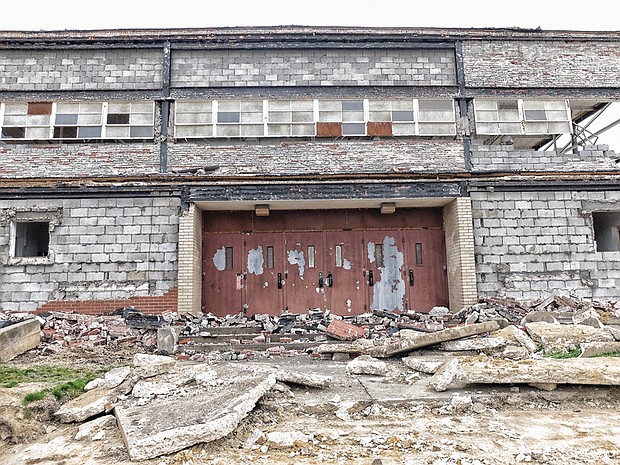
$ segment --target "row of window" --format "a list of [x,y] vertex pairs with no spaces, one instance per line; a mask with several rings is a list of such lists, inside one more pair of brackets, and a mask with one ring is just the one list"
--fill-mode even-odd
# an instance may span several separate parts
[[[393,99],[315,100],[178,100],[174,106],[174,136],[181,139],[202,138],[383,136],[452,136],[456,134],[456,114],[453,99]],[[153,138],[155,102],[143,101],[111,101],[107,102],[12,102],[0,103],[1,139],[112,139]],[[475,99],[474,104],[476,133],[482,135],[537,135],[570,133],[572,128],[570,107],[567,100],[499,100]]]
[[112,102],[32,102],[4,103],[0,104],[0,119],[2,126],[2,139],[110,139],[152,138],[154,129],[154,102],[142,101],[116,101]]
[[203,101],[177,101],[175,105],[174,132],[176,138],[241,137],[350,136],[456,135],[456,120],[453,99],[431,100],[406,99],[390,100],[359,99],[355,100],[225,100]]

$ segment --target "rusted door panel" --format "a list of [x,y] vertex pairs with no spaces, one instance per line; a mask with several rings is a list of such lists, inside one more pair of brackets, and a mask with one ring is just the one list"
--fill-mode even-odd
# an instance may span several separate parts
[[364,267],[365,263],[363,238],[361,231],[336,231],[325,233],[325,260],[324,271],[326,275],[326,291],[331,312],[340,315],[355,315],[365,313],[367,309],[367,297],[366,280]]
[[283,233],[259,233],[249,234],[245,233],[243,237],[244,243],[244,302],[245,310],[248,315],[263,314],[277,315],[281,314],[284,307],[283,287],[284,283]]
[[202,303],[205,312],[210,312],[218,316],[238,313],[243,310],[242,300],[243,272],[242,249],[242,235],[237,233],[209,233],[203,235],[203,286]]
[[411,309],[420,312],[428,312],[433,306],[448,306],[448,294],[444,234],[443,230],[404,230],[406,261],[406,278],[407,300]]
[[319,308],[323,310],[327,308],[326,279],[324,264],[323,232],[295,232],[285,234],[285,292],[287,309],[292,312],[306,312],[311,308]]
[[405,296],[406,292],[405,279],[405,264],[402,232],[397,230],[385,230],[381,231],[365,231],[364,235],[366,266],[366,285],[368,296],[370,310],[401,311],[406,310]]

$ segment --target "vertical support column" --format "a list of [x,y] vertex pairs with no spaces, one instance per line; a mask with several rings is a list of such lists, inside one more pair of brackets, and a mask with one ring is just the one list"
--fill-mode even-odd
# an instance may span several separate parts
[[194,204],[190,204],[188,210],[183,212],[179,222],[179,243],[178,266],[178,313],[183,313],[198,314],[201,310],[202,264],[202,219],[201,210]]
[[465,75],[463,59],[462,42],[458,39],[455,43],[455,62],[456,78],[459,96],[457,100],[459,105],[460,114],[464,133],[463,138],[464,160],[465,170],[472,171],[471,142],[471,137],[469,129],[468,104],[466,97],[466,90]]
[[169,41],[165,41],[163,50],[162,87],[163,99],[161,103],[161,126],[160,131],[161,135],[160,150],[160,172],[163,173],[167,172],[168,156],[168,147],[170,103],[170,95],[171,51],[171,45]]
[[447,265],[450,308],[454,313],[466,306],[471,305],[477,302],[477,292],[473,228],[471,205],[471,199],[467,197],[461,197],[454,200],[444,207],[443,211],[446,242]]

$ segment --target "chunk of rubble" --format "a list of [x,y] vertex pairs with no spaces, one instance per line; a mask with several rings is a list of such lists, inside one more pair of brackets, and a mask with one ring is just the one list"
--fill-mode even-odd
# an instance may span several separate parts
[[615,358],[561,359],[533,359],[514,361],[483,356],[453,359],[439,370],[429,381],[429,386],[438,391],[444,391],[455,383],[504,384],[513,384],[520,383],[536,385],[580,384],[587,385],[620,385],[620,365]]
[[610,342],[594,342],[584,343],[580,344],[581,353],[579,357],[593,357],[602,355],[607,354],[616,353],[620,353],[620,342],[616,341]]
[[340,344],[328,343],[319,345],[317,349],[318,353],[322,354],[337,353],[357,354],[361,354],[366,352],[375,345],[372,340],[364,339],[359,339],[354,342],[350,344]]
[[436,373],[439,369],[445,362],[445,360],[438,361],[434,360],[430,360],[426,357],[418,357],[410,356],[402,358],[403,363],[409,368],[422,373],[428,374],[432,374]]
[[133,381],[129,379],[115,388],[111,389],[104,386],[96,388],[86,392],[80,396],[67,402],[54,414],[60,422],[66,423],[81,422],[100,414],[110,412],[114,407],[115,403],[121,396],[130,392],[133,386]]
[[243,372],[234,377],[222,379],[210,386],[200,385],[181,396],[173,395],[153,398],[145,407],[137,405],[137,400],[130,397],[118,403],[114,409],[115,415],[131,460],[145,460],[176,452],[196,444],[215,440],[224,437],[234,430],[242,419],[254,408],[259,399],[269,391],[277,382],[274,373],[256,374]]
[[499,330],[495,332],[490,335],[492,337],[499,337],[504,339],[509,344],[516,345],[520,345],[528,351],[532,353],[538,350],[537,344],[530,338],[526,332],[519,328],[513,325],[510,325],[506,327]]
[[591,326],[595,328],[602,328],[605,326],[600,320],[600,316],[598,312],[590,308],[577,310],[572,316],[572,320],[573,324],[578,325],[586,325]]
[[498,349],[506,345],[506,340],[499,337],[474,337],[472,338],[468,338],[443,342],[439,345],[439,349],[445,351],[480,351]]
[[172,358],[164,356],[139,353],[134,355],[133,362],[135,373],[139,376],[143,378],[153,377],[169,371],[176,364],[176,360]]
[[433,333],[421,333],[414,337],[401,338],[396,342],[380,346],[379,345],[371,347],[367,352],[371,356],[379,358],[385,358],[402,353],[407,352],[423,347],[434,345],[443,342],[451,340],[459,339],[475,335],[498,330],[499,326],[497,322],[493,321],[475,324],[455,327],[446,329]]
[[279,369],[273,372],[278,382],[290,384],[296,384],[320,389],[328,387],[332,384],[333,378],[329,376],[319,375],[311,373],[297,372],[286,370],[281,370]]
[[103,377],[97,378],[91,381],[86,385],[84,389],[88,391],[99,387],[114,388],[121,384],[127,378],[131,372],[131,368],[127,366],[115,368],[105,373]]
[[525,323],[526,330],[532,339],[543,346],[544,353],[549,353],[559,351],[569,351],[578,348],[582,343],[593,342],[607,342],[615,340],[608,330],[604,328],[595,328],[585,325],[568,325],[554,324],[543,322]]
[[274,449],[283,448],[289,448],[295,446],[306,447],[308,443],[314,439],[314,436],[302,433],[298,431],[292,431],[280,432],[276,431],[274,432],[270,432],[266,434],[266,439],[267,445]]
[[112,415],[105,415],[87,422],[80,425],[74,439],[80,441],[78,440],[90,439],[92,440],[94,436],[98,434],[106,428],[116,425],[116,418]]
[[329,335],[337,339],[342,340],[353,340],[365,337],[367,333],[367,329],[339,320],[332,320],[327,327],[326,332]]
[[348,362],[346,366],[346,372],[351,374],[364,375],[375,375],[382,376],[387,373],[387,366],[385,362],[376,359],[367,355],[362,355]]

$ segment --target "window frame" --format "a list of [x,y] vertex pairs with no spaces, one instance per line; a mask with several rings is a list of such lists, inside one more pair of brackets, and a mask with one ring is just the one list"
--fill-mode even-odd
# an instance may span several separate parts
[[[9,237],[8,252],[3,261],[6,266],[20,265],[47,265],[55,263],[54,238],[53,230],[61,225],[63,212],[62,208],[50,209],[43,208],[41,209],[33,208],[35,209],[22,209],[10,210],[5,214],[5,218],[9,231]],[[17,234],[17,224],[26,222],[35,223],[48,223],[48,243],[46,256],[16,256]]]

